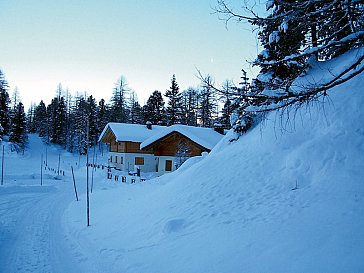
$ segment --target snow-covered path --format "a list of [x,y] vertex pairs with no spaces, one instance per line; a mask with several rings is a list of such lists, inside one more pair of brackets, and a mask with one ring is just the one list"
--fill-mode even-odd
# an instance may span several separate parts
[[[0,186],[0,272],[10,273],[15,272],[83,272],[82,265],[85,258],[73,249],[73,245],[65,234],[62,222],[64,210],[75,197],[71,177],[68,171],[64,177],[58,177],[50,171],[44,170],[43,186],[40,185],[40,157],[45,148],[41,141],[35,136],[31,136],[29,149],[24,156],[14,154],[7,150],[5,158],[5,173],[4,186]],[[55,148],[49,147],[48,156],[49,162],[57,162],[59,151]],[[62,169],[68,170],[69,165],[77,160],[71,156],[63,155],[64,159],[61,164]]]
[[63,187],[42,186],[20,187],[8,188],[8,193],[0,195],[0,214],[9,218],[1,220],[7,224],[1,227],[0,252],[1,262],[1,272],[80,272],[77,267],[77,263],[72,256],[70,247],[68,246],[64,236],[61,224],[61,218],[64,209],[69,202],[71,196],[64,184]]

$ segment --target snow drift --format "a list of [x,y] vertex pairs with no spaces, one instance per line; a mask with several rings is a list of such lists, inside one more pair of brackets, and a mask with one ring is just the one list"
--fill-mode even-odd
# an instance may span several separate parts
[[[362,85],[364,75],[359,75],[351,81],[333,89],[323,101],[311,104],[281,118],[273,112],[262,126],[258,126],[234,142],[229,142],[230,136],[226,136],[208,156],[190,167],[145,183],[129,185],[121,184],[111,186],[109,181],[98,181],[99,189],[91,195],[91,227],[85,227],[85,202],[73,202],[66,212],[64,219],[70,238],[78,242],[79,251],[90,252],[95,259],[89,270],[108,272],[359,272],[364,271],[364,95]],[[344,66],[347,58],[355,58],[355,51],[319,67],[324,71],[331,67]]]

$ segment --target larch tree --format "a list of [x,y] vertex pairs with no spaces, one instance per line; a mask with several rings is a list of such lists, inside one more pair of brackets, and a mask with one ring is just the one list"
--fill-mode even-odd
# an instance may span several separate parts
[[128,119],[129,110],[127,106],[127,94],[130,90],[126,80],[122,75],[117,81],[113,90],[113,94],[111,100],[111,105],[110,110],[111,112],[110,121],[115,122],[127,123]]
[[200,94],[201,98],[199,115],[200,123],[202,127],[212,127],[214,122],[214,120],[217,116],[216,109],[217,105],[215,88],[211,88],[214,84],[213,80],[211,76],[206,76],[203,80],[201,92]]
[[200,98],[200,94],[198,89],[190,87],[186,90],[185,90],[181,93],[182,97],[182,123],[188,125],[192,126],[196,126],[198,125],[197,121],[198,117],[199,104]]

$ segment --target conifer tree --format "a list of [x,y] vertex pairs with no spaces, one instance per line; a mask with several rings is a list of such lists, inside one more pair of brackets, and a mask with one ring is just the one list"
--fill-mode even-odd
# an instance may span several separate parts
[[166,115],[167,123],[168,125],[172,125],[177,123],[181,123],[182,117],[182,100],[181,95],[179,91],[179,87],[177,83],[175,75],[173,74],[171,81],[171,87],[165,93],[165,95],[168,99],[168,104],[166,108]]
[[75,121],[75,129],[74,127],[76,138],[76,147],[80,154],[86,154],[87,150],[87,134],[86,130],[88,117],[87,113],[87,109],[88,107],[84,97],[78,97],[76,100]]
[[202,87],[201,93],[200,116],[199,114],[200,122],[202,127],[212,127],[214,122],[214,118],[216,118],[216,112],[215,110],[217,106],[216,99],[216,93],[214,89],[210,86],[213,86],[213,81],[211,77],[212,76],[208,76],[206,77],[205,78],[206,84],[203,84]]
[[133,91],[130,93],[129,102],[130,114],[129,118],[129,122],[133,124],[143,124],[144,122],[143,115],[143,111],[138,101],[137,95],[135,91]]
[[63,96],[59,98],[57,97],[52,100],[51,106],[50,104],[51,116],[51,126],[50,139],[52,143],[54,143],[64,145],[66,144],[67,112],[67,107]]
[[218,0],[218,6],[215,10],[221,15],[225,15],[227,20],[235,19],[239,22],[247,22],[258,27],[258,35],[261,45],[264,49],[252,64],[260,67],[260,73],[252,82],[249,89],[241,92],[234,116],[237,123],[234,128],[238,132],[244,128],[246,121],[245,117],[251,118],[258,113],[264,113],[275,110],[286,110],[291,106],[298,107],[308,102],[327,95],[327,91],[334,87],[350,80],[357,75],[364,71],[364,54],[358,50],[358,55],[350,61],[347,67],[341,67],[332,74],[330,78],[317,82],[298,83],[294,80],[299,76],[305,74],[307,70],[318,62],[332,59],[352,49],[364,47],[364,5],[362,1],[334,0],[311,1],[307,0],[300,1],[292,0],[268,0],[266,6],[268,15],[260,16],[249,7],[247,0],[243,5],[246,12],[239,14],[231,9],[224,0]]
[[26,124],[26,117],[23,104],[20,101],[15,109],[12,121],[11,131],[9,139],[12,142],[22,150],[24,151],[28,136],[27,137]]
[[199,105],[200,95],[198,89],[196,89],[191,87],[186,90],[182,92],[182,123],[188,125],[193,126],[197,126],[197,121]]
[[109,120],[109,111],[108,107],[105,103],[105,99],[101,99],[98,104],[97,111],[97,118],[98,130],[97,128],[98,136],[99,136],[108,122]]
[[129,91],[129,88],[125,78],[122,75],[118,80],[113,90],[113,95],[111,99],[111,107],[110,111],[111,111],[110,121],[114,122],[118,122],[125,123],[128,121],[129,108],[128,110],[126,96]]
[[98,139],[98,135],[97,108],[96,102],[92,95],[91,95],[87,98],[87,102],[86,115],[88,117],[89,135],[89,146],[92,146],[96,144]]
[[219,122],[225,129],[229,129],[231,128],[230,119],[233,110],[232,101],[233,100],[235,99],[237,95],[235,91],[236,88],[231,81],[227,80],[223,83],[222,88],[222,92],[220,92],[219,101],[223,103],[223,107],[221,111],[221,115],[219,118]]
[[142,108],[139,103],[140,102],[136,101],[132,104],[130,114],[130,123],[135,124],[143,124],[143,112]]
[[42,99],[41,101],[35,110],[34,121],[36,129],[36,131],[39,135],[41,137],[45,137],[47,134],[47,125],[48,127],[47,120],[47,109]]
[[28,111],[27,118],[27,131],[30,133],[35,133],[37,130],[35,119],[35,113],[36,105],[33,103],[32,103]]
[[147,103],[144,108],[144,122],[150,121],[154,124],[165,124],[165,115],[164,100],[162,96],[161,92],[156,90],[152,94],[148,99]]
[[10,131],[10,115],[9,111],[10,111],[9,107],[10,101],[8,92],[8,84],[2,71],[0,69],[0,123],[3,129],[0,136],[3,135],[7,135]]

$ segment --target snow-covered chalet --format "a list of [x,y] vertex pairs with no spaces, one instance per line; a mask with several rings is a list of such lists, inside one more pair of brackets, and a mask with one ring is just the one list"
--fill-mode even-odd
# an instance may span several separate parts
[[155,172],[162,174],[176,170],[184,159],[194,156],[199,156],[204,152],[210,152],[213,147],[220,141],[223,135],[217,131],[211,128],[196,127],[184,125],[161,126],[148,124],[147,125],[116,123],[108,123],[105,127],[99,138],[100,142],[107,143],[109,147],[109,166],[122,171],[134,171],[139,167],[141,172]]

